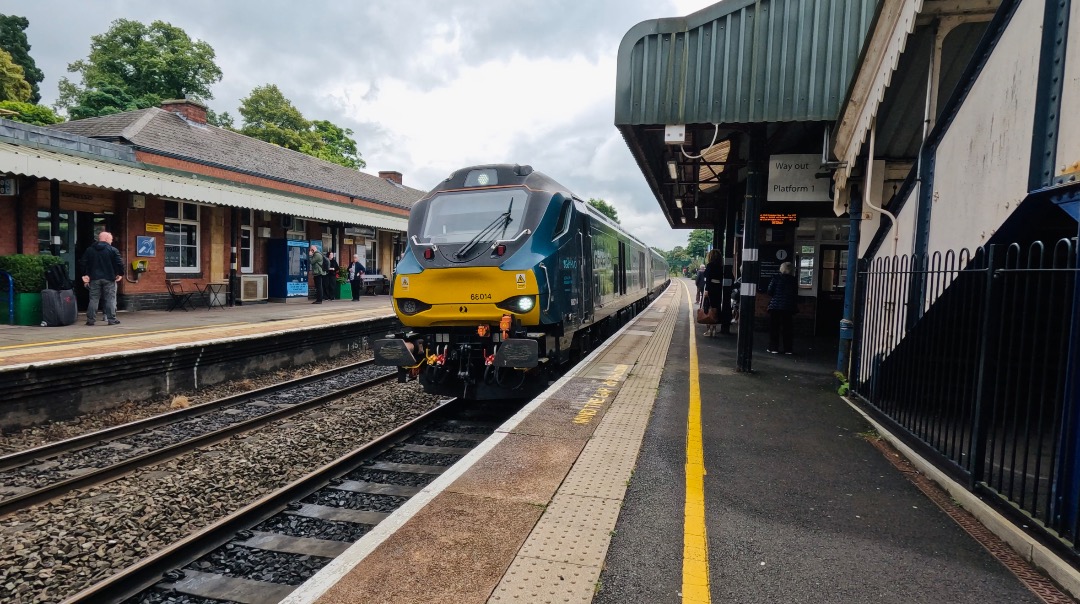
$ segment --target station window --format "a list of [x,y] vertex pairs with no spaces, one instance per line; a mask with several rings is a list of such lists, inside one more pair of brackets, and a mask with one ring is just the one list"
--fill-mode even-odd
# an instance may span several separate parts
[[193,203],[165,200],[165,267],[169,272],[186,273],[196,273],[200,271],[199,243],[200,221],[200,209],[198,205]]
[[292,217],[288,224],[286,239],[293,240],[307,240],[307,224],[305,219]]

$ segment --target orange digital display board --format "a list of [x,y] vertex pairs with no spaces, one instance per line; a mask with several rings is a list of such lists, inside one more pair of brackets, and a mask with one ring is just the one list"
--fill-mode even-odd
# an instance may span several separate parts
[[781,226],[787,224],[798,224],[798,216],[794,213],[760,213],[759,218],[760,224],[765,224],[775,226]]

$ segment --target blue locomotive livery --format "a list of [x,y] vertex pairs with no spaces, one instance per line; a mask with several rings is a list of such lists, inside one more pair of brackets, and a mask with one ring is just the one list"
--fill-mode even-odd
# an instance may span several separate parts
[[404,330],[374,343],[376,363],[398,367],[400,379],[418,378],[427,392],[476,399],[531,397],[546,387],[562,366],[584,356],[598,339],[606,336],[639,311],[669,283],[665,259],[547,176],[524,165],[485,165],[456,171],[415,205],[409,218],[408,245],[392,282],[392,303]]

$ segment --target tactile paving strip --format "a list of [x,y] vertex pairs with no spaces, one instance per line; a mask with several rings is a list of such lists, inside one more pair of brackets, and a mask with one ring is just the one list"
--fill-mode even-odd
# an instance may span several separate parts
[[577,496],[560,493],[556,495],[549,507],[551,512],[543,514],[534,531],[539,538],[527,540],[518,555],[557,562],[579,565],[594,565],[605,557],[611,532],[615,527],[621,504],[621,500]]
[[519,556],[511,565],[504,576],[503,580],[494,591],[488,602],[498,603],[533,604],[589,604],[595,592],[595,583],[599,576],[599,569],[591,566],[579,566]]
[[586,603],[591,602],[632,471],[648,424],[678,312],[668,312],[678,308],[682,299],[681,288],[672,288],[660,298],[646,315],[660,319],[652,337],[642,346],[641,338],[632,333],[634,324],[595,360],[595,366],[586,370],[602,372],[617,363],[630,366],[621,377],[625,380],[594,433],[488,602],[553,603]]
[[641,442],[632,442],[624,439],[592,438],[558,490],[559,494],[569,494],[622,500]]

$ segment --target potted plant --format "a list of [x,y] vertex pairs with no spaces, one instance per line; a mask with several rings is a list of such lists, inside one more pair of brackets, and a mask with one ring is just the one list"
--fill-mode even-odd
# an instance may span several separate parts
[[340,265],[337,270],[336,279],[339,289],[339,299],[347,300],[352,298],[351,286],[348,280],[348,265]]
[[[49,255],[35,255],[18,254],[7,256],[0,256],[0,269],[10,274],[14,283],[14,306],[15,324],[29,326],[41,324],[41,290],[46,287],[45,272],[51,266],[64,263],[63,259]],[[8,307],[8,279],[0,279],[0,322],[9,324]]]

